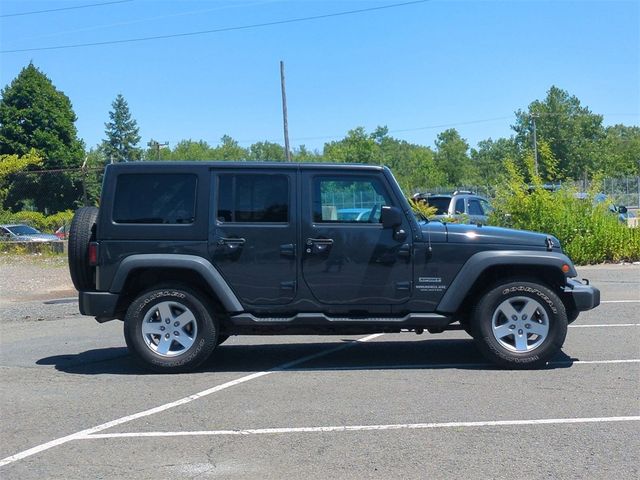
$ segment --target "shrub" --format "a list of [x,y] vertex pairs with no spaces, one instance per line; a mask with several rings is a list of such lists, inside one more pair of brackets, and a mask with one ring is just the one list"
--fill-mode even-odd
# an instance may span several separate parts
[[14,213],[6,211],[0,211],[0,223],[6,224],[13,223],[27,224],[43,232],[53,232],[63,225],[70,225],[74,212],[70,210],[61,212],[47,216],[39,212],[31,211],[22,211]]
[[585,198],[576,198],[576,191],[570,188],[562,188],[557,191],[546,191],[539,176],[535,174],[532,161],[526,161],[527,172],[532,181],[531,187],[525,182],[523,173],[519,171],[513,162],[507,161],[503,189],[498,190],[494,202],[495,209],[490,218],[491,224],[548,233],[558,237],[562,244],[564,251],[578,264],[590,264],[606,262],[633,261],[640,260],[640,228],[631,228],[620,222],[617,217],[608,210],[609,204],[595,202],[594,197],[599,189],[599,182],[594,180],[592,189]]

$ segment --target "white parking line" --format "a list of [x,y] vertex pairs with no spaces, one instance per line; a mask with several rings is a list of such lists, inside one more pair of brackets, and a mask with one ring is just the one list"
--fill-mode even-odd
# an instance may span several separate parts
[[625,303],[640,303],[640,300],[610,300],[608,301],[602,301],[599,303],[604,304]]
[[[333,371],[368,370],[425,369],[474,368],[492,368],[500,370],[495,364],[475,362],[477,363],[442,363],[383,365],[363,365],[315,367],[304,368],[304,367],[297,369],[297,371]],[[547,364],[550,366],[559,366],[611,364],[627,364],[640,363],[640,359],[615,359],[611,360],[576,360],[552,361]]]
[[625,323],[623,324],[580,324],[574,325],[576,324],[569,325],[569,328],[592,328],[615,327],[629,327],[640,326],[640,323]]
[[351,342],[314,354],[303,357],[277,366],[272,369],[251,374],[222,384],[200,392],[163,405],[127,416],[53,440],[0,460],[0,467],[4,466],[68,442],[85,438],[91,434],[144,417],[152,415],[193,401],[229,388],[291,367],[350,347],[376,338],[384,334],[373,334]]
[[591,423],[628,422],[640,421],[640,416],[620,416],[616,417],[559,418],[551,419],[480,421],[474,422],[413,423],[409,424],[365,425],[276,428],[233,430],[187,431],[163,432],[134,432],[87,435],[81,440],[94,439],[157,437],[202,436],[221,436],[275,434],[306,433],[348,432],[357,431],[373,431],[411,429],[431,429],[477,427],[513,426],[534,425],[578,424]]

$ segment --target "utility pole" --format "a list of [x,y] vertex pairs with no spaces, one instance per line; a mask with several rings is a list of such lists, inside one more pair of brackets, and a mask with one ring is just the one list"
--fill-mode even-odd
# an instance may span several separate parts
[[537,114],[532,112],[531,116],[533,128],[533,139],[534,161],[534,168],[537,176],[539,172],[538,167],[538,158],[537,143],[536,122]]
[[153,140],[151,140],[147,143],[148,147],[149,147],[156,150],[156,160],[159,160],[159,153],[161,148],[166,148],[169,146],[169,142],[162,143],[162,144],[157,141]]
[[282,97],[283,119],[284,130],[285,152],[285,158],[287,162],[291,162],[291,156],[289,143],[288,128],[288,123],[287,106],[285,85],[284,62],[280,60],[280,69],[281,85]]

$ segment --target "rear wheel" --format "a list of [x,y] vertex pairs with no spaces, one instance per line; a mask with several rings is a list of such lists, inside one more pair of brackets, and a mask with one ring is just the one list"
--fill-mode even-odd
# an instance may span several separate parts
[[141,361],[154,370],[167,373],[184,372],[193,370],[208,358],[217,344],[218,334],[215,320],[211,315],[206,303],[195,293],[185,289],[171,288],[164,288],[142,293],[130,306],[125,317],[124,330],[125,339],[130,351]]
[[474,312],[472,327],[478,347],[489,360],[500,365],[515,368],[530,368],[544,365],[561,350],[567,331],[567,316],[564,305],[558,296],[546,286],[528,281],[515,281],[496,286],[487,292],[480,300]]

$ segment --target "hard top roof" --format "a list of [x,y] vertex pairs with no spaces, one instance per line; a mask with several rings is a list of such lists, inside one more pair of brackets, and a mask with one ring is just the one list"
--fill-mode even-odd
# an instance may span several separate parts
[[382,166],[362,164],[330,163],[290,162],[233,161],[141,161],[135,162],[126,162],[111,164],[107,167],[114,168],[155,167],[180,168],[218,168],[222,169],[229,168],[244,168],[303,169],[322,169],[371,170],[380,171],[386,168]]

